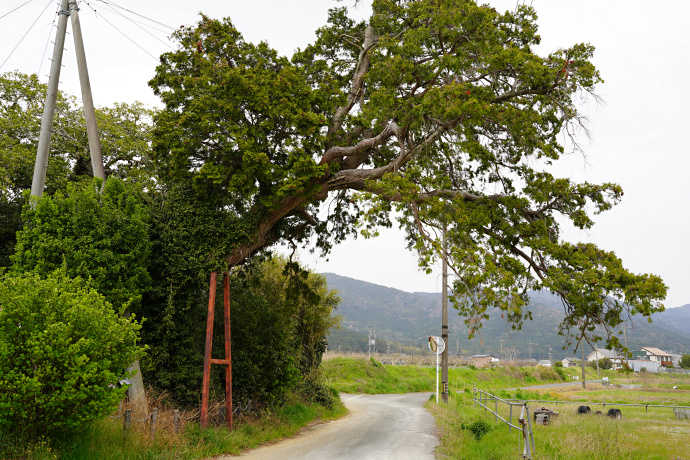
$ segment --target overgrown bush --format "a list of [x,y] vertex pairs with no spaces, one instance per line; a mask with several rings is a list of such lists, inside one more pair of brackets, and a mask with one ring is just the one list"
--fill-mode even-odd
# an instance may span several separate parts
[[461,424],[461,428],[469,430],[474,436],[477,441],[478,441],[487,433],[491,430],[491,425],[487,422],[483,420],[477,420],[469,424]]
[[567,375],[562,366],[558,367],[557,365],[554,369],[558,374],[562,380],[567,380]]
[[690,369],[690,354],[683,354],[680,360],[679,366],[684,369]]
[[130,311],[135,311],[141,299],[141,293],[150,286],[151,280],[146,268],[150,250],[148,231],[148,213],[141,200],[137,188],[116,178],[110,178],[103,185],[99,178],[69,185],[65,193],[61,192],[41,197],[34,207],[25,206],[22,215],[24,227],[17,235],[16,253],[12,257],[13,271],[17,273],[28,271],[44,276],[62,267],[69,277],[91,278],[93,287],[118,309],[124,305],[131,305]]
[[[246,238],[243,227],[189,188],[169,184],[150,207],[152,248],[149,269],[153,286],[143,295],[140,315],[147,318],[142,331],[142,339],[150,348],[147,359],[142,362],[143,372],[148,384],[169,393],[178,405],[198,406],[202,380],[210,273],[217,270],[218,276],[213,346],[213,357],[223,356],[223,300],[222,273],[226,268],[222,259],[213,255],[227,254],[234,245]],[[334,320],[332,313],[339,300],[333,291],[329,291],[323,277],[308,272],[282,258],[267,259],[258,255],[230,275],[233,396],[236,401],[252,401],[259,404],[280,401],[303,378],[314,380],[317,369],[326,346],[325,337]],[[224,367],[212,366],[211,397],[224,398]]]
[[99,294],[81,279],[70,279],[60,270],[43,279],[32,272],[17,276],[2,275],[0,287],[0,431],[3,437],[19,436],[28,441],[35,439],[37,435],[50,435],[79,431],[92,421],[102,417],[116,408],[126,389],[117,386],[119,380],[125,377],[124,368],[142,355],[144,350],[135,344],[140,326],[135,320],[123,317]]
[[[537,366],[536,370],[538,374],[539,380],[557,380],[561,377],[555,368],[551,367],[541,366]],[[561,372],[563,372],[562,370],[561,368]]]

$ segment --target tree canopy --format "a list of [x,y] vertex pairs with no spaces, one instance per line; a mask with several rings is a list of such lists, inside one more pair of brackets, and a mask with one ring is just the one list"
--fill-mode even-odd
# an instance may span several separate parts
[[317,31],[316,41],[290,58],[281,56],[266,43],[248,43],[229,19],[218,20],[203,16],[198,24],[178,30],[179,50],[164,54],[150,85],[166,106],[155,119],[153,156],[164,176],[192,184],[242,229],[242,238],[223,255],[228,266],[238,265],[253,254],[280,241],[306,242],[311,238],[324,251],[359,229],[366,235],[375,235],[377,226],[391,226],[395,219],[406,232],[409,247],[419,251],[421,266],[428,268],[442,253],[441,234],[447,235],[449,263],[456,276],[453,300],[473,331],[478,331],[489,307],[500,307],[515,328],[528,318],[527,289],[548,289],[562,297],[566,315],[560,330],[568,337],[598,339],[595,326],[602,326],[611,345],[618,345],[613,329],[633,313],[648,316],[661,309],[667,288],[658,276],[630,273],[615,254],[592,245],[562,241],[559,228],[565,221],[583,230],[593,226],[593,215],[611,208],[624,195],[618,184],[579,183],[552,175],[549,166],[566,152],[583,121],[575,98],[593,94],[602,77],[591,62],[594,46],[582,43],[541,56],[533,49],[540,43],[535,10],[525,5],[504,13],[471,0],[374,0],[370,19],[358,22],[348,17],[346,7],[330,11],[328,23]]
[[[13,252],[16,232],[22,228],[21,214],[26,192],[31,189],[33,171],[40,129],[46,85],[40,83],[36,75],[26,75],[18,72],[0,73],[0,267],[9,266],[9,257]],[[150,133],[153,111],[139,103],[127,104],[115,104],[111,107],[97,108],[96,113],[107,176],[114,176],[141,183],[144,187],[152,188],[155,174],[150,159]],[[83,112],[75,97],[59,91],[57,102],[49,158],[45,193],[51,195],[58,191],[66,191],[68,183],[88,179],[93,176],[91,169],[90,155]]]

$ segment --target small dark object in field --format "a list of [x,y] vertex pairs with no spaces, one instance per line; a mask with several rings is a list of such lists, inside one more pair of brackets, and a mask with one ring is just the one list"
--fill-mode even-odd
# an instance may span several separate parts
[[535,421],[537,424],[544,425],[548,425],[552,419],[558,418],[559,413],[544,407],[540,408],[542,409],[538,409],[533,412]]
[[587,414],[591,413],[591,407],[582,405],[578,407],[577,413],[580,414]]
[[622,415],[620,410],[612,408],[613,409],[609,409],[607,416],[614,418],[618,420],[621,419]]

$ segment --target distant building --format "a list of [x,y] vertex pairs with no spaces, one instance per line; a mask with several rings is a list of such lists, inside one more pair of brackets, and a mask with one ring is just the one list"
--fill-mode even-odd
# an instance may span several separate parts
[[612,350],[604,349],[597,348],[586,357],[587,362],[591,362],[598,361],[602,359],[607,358],[611,360],[614,370],[622,369],[622,363],[625,359],[625,357],[617,352]]
[[639,351],[634,353],[635,357],[643,358],[647,358],[651,361],[659,362],[661,366],[673,366],[672,355],[658,348],[652,347],[642,347]]
[[573,357],[569,357],[561,360],[561,364],[562,363],[564,368],[581,366],[581,360],[577,358]]
[[644,368],[646,372],[650,372],[655,373],[659,372],[660,364],[659,362],[648,360],[650,359],[632,359],[627,361],[628,366],[635,372],[640,372]]
[[537,365],[539,366],[550,367],[552,366],[552,364],[550,360],[546,359],[542,360],[539,360]]
[[672,362],[674,367],[680,367],[680,360],[682,359],[682,355],[676,354],[671,354],[671,356]]
[[478,368],[482,368],[489,367],[494,364],[498,364],[500,361],[499,359],[491,355],[474,355],[469,358],[470,364]]

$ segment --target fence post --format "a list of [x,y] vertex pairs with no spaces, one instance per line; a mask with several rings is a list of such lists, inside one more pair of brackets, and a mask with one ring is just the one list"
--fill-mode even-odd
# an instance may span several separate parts
[[495,395],[494,396],[495,408],[494,412],[495,416],[495,422],[497,422],[497,399]]
[[646,413],[647,415],[648,413],[648,405],[645,405]]
[[154,408],[151,414],[150,429],[150,433],[151,439],[155,439],[155,430],[157,422],[158,413],[158,409]]
[[177,434],[178,434],[179,430],[179,420],[180,422],[179,410],[174,410],[173,413],[173,421],[174,433]]
[[125,435],[126,435],[131,428],[131,417],[132,409],[126,409],[124,415],[124,425],[123,427]]
[[534,451],[534,447],[533,432],[531,424],[531,416],[529,410],[529,408],[526,403],[525,407],[526,407],[527,420],[528,422],[530,441],[531,439],[532,452]]
[[510,407],[509,426],[509,435],[511,432],[512,428],[511,423],[512,425],[512,418],[513,406],[511,403]]

